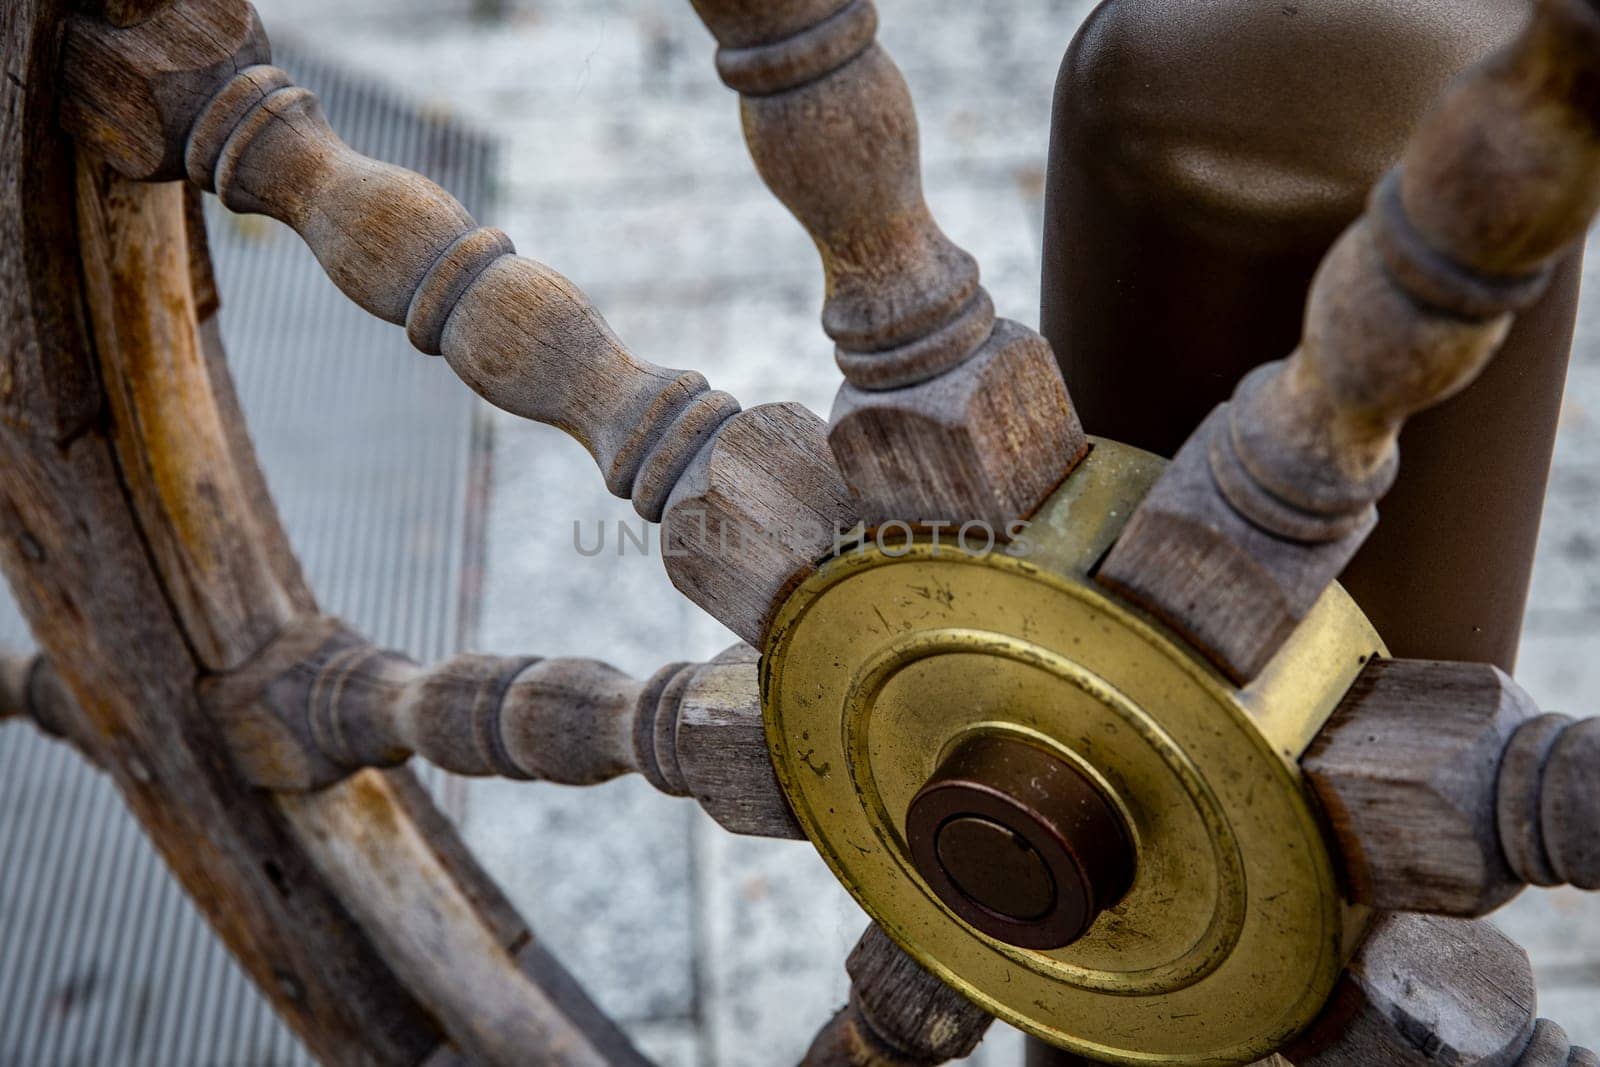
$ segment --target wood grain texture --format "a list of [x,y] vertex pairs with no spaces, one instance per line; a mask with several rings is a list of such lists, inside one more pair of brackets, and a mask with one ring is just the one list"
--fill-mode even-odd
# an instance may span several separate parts
[[1341,851],[1351,898],[1377,908],[1477,917],[1496,909],[1529,885],[1600,889],[1600,790],[1594,770],[1600,763],[1600,719],[1573,720],[1563,715],[1542,715],[1532,699],[1498,669],[1486,665],[1378,659],[1369,664],[1302,761],[1308,783],[1317,796]]
[[868,928],[845,964],[852,981],[848,1005],[823,1027],[802,1062],[805,1067],[931,1067],[971,1055],[993,1020],[991,1016],[933,977],[874,925]]
[[1405,914],[1383,916],[1351,963],[1322,1018],[1281,1054],[1296,1067],[1547,1067],[1593,1064],[1590,1051],[1569,1046],[1559,1026],[1534,1018],[1535,991],[1531,968],[1523,951],[1487,922]]
[[1308,782],[1321,804],[1340,849],[1352,899],[1377,908],[1480,917],[1510,900],[1527,884],[1506,860],[1497,823],[1497,784],[1507,744],[1521,726],[1540,714],[1532,699],[1499,670],[1487,665],[1377,659],[1369,664],[1301,762]]
[[859,512],[832,461],[823,421],[798,403],[761,405],[730,419],[693,459],[669,496],[662,528],[662,555],[674,586],[748,642],[758,646],[787,594],[814,569],[817,562],[833,553],[836,532],[853,529]]
[[[67,144],[55,131],[54,50],[66,12],[47,0],[23,0],[3,8],[7,77],[0,85],[3,246],[5,421],[0,430],[0,557],[22,608],[55,667],[30,679],[36,715],[48,702],[69,737],[85,740],[177,877],[270,1001],[319,1058],[330,1063],[414,1063],[450,1034],[472,1048],[472,1020],[451,1016],[435,973],[402,976],[379,938],[353,920],[344,902],[354,890],[322,873],[312,819],[345,832],[390,824],[402,828],[366,873],[400,888],[419,889],[452,919],[447,935],[473,941],[525,938],[487,910],[492,887],[460,864],[423,863],[422,838],[433,856],[459,850],[446,831],[417,829],[425,812],[403,775],[369,776],[360,799],[335,789],[305,800],[295,812],[240,780],[194,690],[210,665],[245,658],[308,601],[272,517],[248,452],[231,390],[215,386],[223,368],[212,324],[195,321],[216,308],[204,265],[190,261],[204,243],[185,229],[195,216],[178,189],[137,189],[86,165],[77,178]],[[521,1010],[585,1041],[527,980],[487,994],[514,1000]],[[162,87],[127,88],[132,109],[184,96],[161,74]],[[265,552],[233,551],[245,536],[268,543]],[[175,435],[171,419],[204,432]],[[118,393],[109,399],[94,386],[98,377]],[[407,882],[425,868],[426,883]]]
[[[210,672],[250,661],[283,630],[316,609],[273,513],[256,509],[264,497],[247,442],[231,388],[212,388],[226,367],[194,316],[199,303],[190,286],[208,273],[187,261],[205,245],[183,231],[196,219],[179,186],[131,183],[97,165],[81,166],[78,187],[86,294],[103,379],[115,394],[107,407],[119,483],[161,598],[138,606],[171,605],[190,662],[185,698],[206,726],[206,759],[276,821],[298,854],[241,857],[258,883],[247,888],[279,898],[324,893],[340,918],[303,916],[298,931],[277,934],[298,940],[295,950],[340,973],[344,997],[372,998],[387,1011],[412,1013],[407,1039],[431,1050],[443,1036],[484,1063],[520,1063],[506,1048],[498,1019],[522,1018],[522,1034],[546,1037],[552,1063],[595,1064],[606,1062],[583,1031],[513,965],[507,915],[480,869],[457,861],[465,853],[405,772],[367,773],[311,796],[289,797],[250,791],[230,764],[227,748],[197,694]],[[352,901],[407,900],[429,917],[422,932],[406,912],[354,909]],[[476,958],[476,968],[452,974],[429,964],[432,958]],[[260,947],[229,941],[249,968]],[[320,939],[328,925],[353,946],[335,942],[339,956]],[[300,988],[277,977],[274,1000]],[[117,264],[141,264],[107,286]],[[225,892],[215,902],[229,911],[241,905]],[[412,1062],[416,1048],[379,1057]],[[104,696],[75,691],[80,703]]]
[[79,165],[79,222],[84,277],[117,448],[151,553],[156,555],[179,613],[194,624],[190,635],[203,668],[228,670],[264,646],[290,617],[312,610],[312,597],[291,555],[272,551],[276,514],[256,512],[240,466],[255,467],[253,452],[234,453],[238,442],[224,425],[225,412],[209,401],[215,369],[208,363],[190,269],[191,251],[183,188],[173,183],[149,189],[128,182],[86,157]]
[[0,319],[7,344],[0,348],[0,420],[9,431],[64,443],[82,431],[96,416],[101,399],[87,337],[72,242],[63,239],[74,228],[73,161],[66,140],[53,124],[57,93],[53,75],[64,5],[44,0],[0,4],[0,56],[5,76],[0,96],[0,218]]
[[870,0],[802,0],[758,5],[742,0],[694,0],[695,8],[718,41],[717,68],[725,83],[740,93],[744,132],[755,164],[769,187],[812,236],[821,256],[827,286],[822,321],[848,383],[834,408],[832,448],[869,521],[984,519],[998,529],[1033,510],[1082,456],[1086,443],[1047,343],[1030,329],[997,320],[974,259],[940,231],[923,198],[916,119],[909,92],[899,69],[876,42],[877,14]]
[[[366,311],[404,327],[420,350],[443,355],[464,382],[503,410],[563,429],[590,451],[611,489],[651,522],[663,519],[670,499],[693,497],[726,468],[751,476],[749,488],[717,503],[741,525],[793,540],[797,529],[814,531],[788,551],[722,552],[699,540],[684,547],[687,558],[670,562],[675,583],[743,637],[757,641],[779,595],[830,549],[833,524],[853,525],[857,516],[821,434],[775,426],[768,414],[746,413],[697,373],[660,367],[633,356],[577,287],[548,266],[517,256],[503,232],[479,226],[455,199],[423,176],[355,154],[330,128],[315,97],[270,65],[265,35],[243,0],[177,0],[131,28],[81,16],[71,22],[62,115],[67,128],[126,176],[143,179],[187,176],[236,211],[268,214],[297,230],[337,286]],[[740,447],[760,447],[760,455],[737,456]]]
[[[88,423],[58,442],[59,420],[8,420],[0,431],[0,558],[22,611],[74,698],[70,735],[94,739],[95,762],[115,780],[130,809],[193,899],[281,1015],[317,1055],[330,1062],[406,1061],[438,1043],[439,1032],[354,923],[326,881],[307,876],[290,896],[281,893],[268,872],[299,872],[309,866],[304,846],[268,796],[253,791],[234,775],[192,690],[200,672],[183,623],[172,607],[127,489],[110,432]],[[0,191],[0,216],[22,247],[6,247],[3,298],[12,310],[0,320],[9,379],[35,387],[39,415],[49,415],[48,398],[66,395],[56,377],[93,382],[94,356],[85,332],[62,332],[60,324],[89,321],[74,261],[78,256],[73,161],[52,129],[51,63],[28,43],[56,37],[64,12],[54,3],[24,0],[5,6],[7,63],[20,65],[0,86],[0,115],[6,116],[0,163],[22,178]],[[107,410],[98,391],[84,409]],[[56,183],[34,183],[39,173],[55,174]]]
[[1566,716],[1550,714],[1523,723],[1507,747],[1497,786],[1497,830],[1509,865],[1527,883],[1542,886],[1569,884],[1588,891],[1600,890],[1600,732],[1600,719],[1590,718],[1575,722]]
[[131,25],[149,17],[158,12],[173,0],[100,0],[97,6],[106,19],[116,25],[123,26]]
[[1225,432],[1226,412],[1218,410],[1210,416],[1184,446],[1133,515],[1096,576],[1099,583],[1149,611],[1178,632],[1234,682],[1244,685],[1261,671],[1322,594],[1330,577],[1353,556],[1370,526],[1312,550],[1269,533],[1240,515],[1219,491],[1210,471],[1209,442],[1213,434]]
[[[1514,314],[1538,300],[1556,264],[1582,237],[1600,204],[1600,12],[1584,0],[1543,0],[1524,35],[1459,81],[1424,120],[1394,171],[1375,190],[1366,215],[1349,229],[1325,259],[1310,296],[1302,345],[1289,359],[1253,371],[1185,447],[1187,462],[1176,463],[1101,569],[1105,582],[1168,620],[1239,682],[1256,675],[1325,586],[1334,580],[1376,521],[1376,506],[1398,471],[1398,434],[1409,416],[1446,399],[1473,381],[1503,342]],[[1261,622],[1241,627],[1239,619],[1259,599]],[[1197,571],[1216,584],[1214,593],[1196,595]]]
[[416,754],[456,774],[591,785],[636,772],[670,796],[693,796],[724,827],[739,834],[804,839],[772,770],[765,739],[754,649],[738,645],[707,665],[671,664],[642,683],[599,661],[463,654],[425,669],[401,654],[377,648],[332,619],[312,617],[291,627],[269,648],[236,671],[208,678],[202,690],[206,705],[221,726],[240,771],[253,785],[297,794],[322,789],[364,768],[399,766]]
[[[319,873],[341,889],[343,900],[389,964],[417,990],[449,1031],[452,1044],[477,1064],[522,1065],[535,1053],[541,1062],[564,1067],[602,1067],[608,1060],[521,970],[500,929],[487,922],[471,896],[438,890],[456,883],[456,876],[415,821],[394,814],[391,787],[379,774],[366,773],[335,786],[331,794],[281,796],[279,804],[319,845],[313,855]],[[406,877],[395,877],[395,855],[405,856]],[[341,803],[327,804],[326,796],[336,796]]]

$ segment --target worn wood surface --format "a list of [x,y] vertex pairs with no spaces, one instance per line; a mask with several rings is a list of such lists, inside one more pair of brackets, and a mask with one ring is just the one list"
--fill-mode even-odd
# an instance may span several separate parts
[[202,668],[229,670],[269,642],[287,620],[313,609],[312,597],[291,554],[273,549],[284,544],[274,511],[257,509],[265,500],[248,492],[241,468],[255,468],[254,453],[225,424],[243,424],[239,413],[209,402],[214,371],[201,333],[191,268],[190,222],[181,186],[144,190],[85,156],[79,163],[79,225],[85,284],[117,451],[144,534],[180,616],[187,620]]
[[1600,718],[1576,722],[1563,715],[1542,715],[1533,700],[1503,673],[1489,665],[1377,659],[1367,667],[1301,762],[1342,853],[1348,888],[1354,900],[1377,908],[1475,917],[1490,913],[1529,885],[1600,889],[1600,806]]
[[1523,723],[1506,749],[1498,780],[1496,817],[1499,838],[1508,863],[1520,878],[1532,885],[1547,886],[1569,884],[1585,890],[1600,890],[1600,761],[1600,719],[1573,720],[1563,715],[1549,714]]
[[1550,1067],[1594,1064],[1593,1052],[1569,1046],[1559,1026],[1535,1018],[1535,984],[1525,953],[1488,922],[1398,913],[1383,917],[1352,961],[1322,1018],[1282,1054],[1297,1067],[1417,1067],[1449,1064],[1455,1067]]
[[[13,590],[41,645],[51,651],[83,717],[71,733],[97,738],[96,762],[113,777],[169,865],[288,1022],[329,1062],[402,1061],[432,1048],[440,1036],[321,879],[309,877],[288,897],[275,888],[269,871],[296,872],[308,866],[304,850],[271,802],[234,776],[192,691],[198,672],[182,621],[170,606],[155,561],[147,551],[107,427],[87,425],[62,444],[50,419],[7,424],[0,436],[0,551]],[[86,318],[76,268],[45,270],[52,257],[75,257],[73,165],[51,129],[50,64],[41,62],[0,83],[0,114],[8,118],[0,165],[29,161],[20,181],[0,184],[0,216],[23,243],[0,254],[6,342],[0,349],[7,381],[40,385],[40,396],[60,396],[51,376],[93,381],[92,356],[84,335],[51,327]],[[28,61],[30,35],[53,36],[62,12],[55,4],[29,1],[5,6],[7,62]],[[52,173],[59,180],[40,184],[26,175]],[[307,943],[306,931],[321,931],[319,949]],[[35,228],[42,219],[59,220],[53,232]]]
[[[203,246],[184,232],[193,219],[179,185],[139,185],[86,163],[77,182],[84,272],[102,378],[115,396],[108,405],[116,463],[151,566],[193,655],[187,700],[195,706],[207,673],[246,662],[277,633],[314,608],[273,514],[256,510],[251,478],[237,477],[230,493],[228,472],[255,466],[240,437],[219,429],[243,424],[228,391],[212,391],[212,376],[224,370],[208,353],[197,318],[190,252]],[[388,777],[368,773],[307,798],[255,795],[304,854],[254,861],[259,893],[299,895],[302,881],[324,888],[348,927],[350,908],[360,926],[343,937],[360,939],[359,971],[343,980],[375,988],[390,1011],[410,1011],[428,1049],[438,1044],[437,1026],[452,1043],[487,1063],[515,1063],[494,1020],[514,1016],[550,1039],[555,1063],[605,1063],[588,1038],[512,965],[504,918],[485,909],[494,892],[477,868],[440,862],[441,853],[462,853],[442,819],[421,830],[416,818],[427,803],[403,771]],[[483,957],[471,989],[423,959],[428,954]],[[209,761],[244,788],[210,716],[199,710],[208,728]],[[328,949],[311,933],[332,921],[305,916],[295,950],[325,962]],[[419,909],[365,912],[351,903],[380,897],[379,889]],[[250,968],[252,947],[230,942]],[[426,931],[415,930],[418,913],[430,917]],[[211,434],[185,432],[197,425],[219,428]],[[119,265],[128,272],[107,286]],[[502,982],[498,968],[516,977]],[[233,909],[231,895],[217,902]]]
[[64,442],[78,435],[96,416],[101,400],[88,344],[73,244],[62,238],[74,229],[73,166],[71,151],[53,122],[56,94],[53,73],[59,45],[59,24],[66,5],[46,0],[0,4],[0,40],[6,81],[0,88],[0,230],[0,294],[7,351],[0,358],[0,419],[9,432]]
[[833,411],[832,448],[869,521],[986,520],[998,530],[1034,509],[1081,457],[1087,445],[1048,346],[1034,331],[997,319],[975,260],[940,231],[923,198],[917,124],[908,88],[893,61],[876,42],[877,14],[871,0],[753,5],[742,0],[694,0],[694,7],[720,44],[716,66],[725,83],[740,93],[744,132],[756,166],[769,187],[810,233],[821,255],[827,290],[822,320],[847,381]]
[[1496,786],[1504,751],[1518,727],[1539,714],[1534,701],[1499,670],[1486,665],[1378,659],[1369,664],[1302,761],[1308,782],[1318,798],[1343,856],[1350,894],[1355,900],[1378,908],[1480,916],[1509,901],[1526,883],[1506,861],[1497,824]]
[[1302,345],[1288,360],[1256,369],[1195,435],[1128,527],[1100,573],[1107,584],[1166,619],[1238,682],[1255,676],[1376,523],[1376,503],[1393,482],[1398,461],[1397,437],[1408,416],[1449,397],[1474,380],[1504,339],[1513,315],[1539,298],[1555,265],[1583,235],[1600,203],[1600,113],[1593,86],[1600,80],[1600,12],[1584,0],[1544,0],[1524,35],[1455,85],[1422,124],[1394,172],[1376,189],[1367,212],[1330,251],[1312,288]]
[[[464,381],[499,408],[570,432],[594,456],[611,491],[630,500],[645,519],[662,520],[674,495],[694,508],[709,467],[733,466],[748,480],[721,510],[746,535],[736,540],[677,539],[681,550],[666,561],[678,587],[749,641],[759,641],[778,595],[831,548],[834,524],[854,525],[856,514],[815,421],[799,413],[742,412],[733,397],[711,390],[700,374],[657,367],[632,355],[573,283],[542,264],[515,255],[505,234],[479,226],[455,199],[421,176],[356,154],[331,131],[314,96],[271,67],[265,35],[244,0],[179,0],[135,26],[118,28],[91,18],[74,18],[68,36],[63,124],[130,178],[189,177],[237,211],[264,213],[291,225],[306,240],[333,281],[364,310],[405,327],[419,349],[444,356]],[[776,553],[760,547],[777,541],[791,547]]]
[[971,1054],[994,1019],[927,972],[873,924],[864,934],[845,964],[852,982],[848,1004],[823,1027],[803,1060],[804,1067],[933,1067]]
[[[448,1037],[477,1054],[481,1036],[474,1018],[457,1014],[436,971],[410,974],[394,928],[367,929],[353,919],[345,903],[366,889],[338,870],[337,855],[314,829],[334,827],[342,838],[392,839],[360,872],[398,891],[419,893],[449,921],[436,924],[433,948],[493,942],[504,956],[525,937],[485,911],[493,889],[476,869],[424,860],[455,849],[447,831],[417,829],[424,810],[405,775],[366,775],[359,796],[341,786],[288,806],[242,781],[194,690],[207,670],[243,660],[310,601],[260,491],[229,389],[213,389],[221,355],[196,316],[215,302],[195,284],[207,273],[189,257],[204,244],[185,231],[192,217],[178,186],[138,187],[87,163],[73,182],[71,159],[52,127],[51,64],[31,42],[54,37],[63,13],[54,4],[6,5],[7,61],[22,64],[0,88],[8,122],[0,157],[19,179],[5,184],[0,213],[20,242],[0,260],[8,309],[4,378],[48,399],[66,395],[56,382],[106,381],[111,396],[84,405],[105,420],[59,438],[60,418],[8,420],[0,440],[4,563],[14,591],[71,695],[69,735],[93,740],[95,761],[113,777],[169,865],[269,999],[319,1057],[330,1063],[414,1062]],[[492,1001],[565,1035],[571,1062],[602,1062],[587,1038],[527,979],[483,991]],[[81,256],[85,289],[75,268],[42,271],[41,240],[66,262]],[[63,323],[93,323],[94,349]],[[38,415],[64,410],[38,401]],[[38,173],[67,180],[39,183]]]
[[839,532],[853,529],[858,512],[834,466],[824,423],[800,404],[782,403],[755,407],[732,420],[684,470],[669,499],[662,529],[662,554],[674,586],[749,643],[759,645],[783,600],[834,548]]
[[401,654],[377,648],[332,619],[307,617],[240,669],[205,681],[204,702],[221,727],[242,773],[253,785],[291,793],[323,789],[362,768],[398,766],[417,754],[456,774],[592,785],[637,772],[669,796],[692,796],[724,827],[738,834],[803,839],[767,756],[754,649],[738,645],[709,664],[671,664],[642,682],[596,660],[464,654],[425,669]]

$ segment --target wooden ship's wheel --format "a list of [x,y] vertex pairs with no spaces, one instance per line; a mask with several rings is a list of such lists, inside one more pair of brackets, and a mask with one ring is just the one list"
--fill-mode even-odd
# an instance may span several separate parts
[[[1600,208],[1600,2],[1544,0],[1525,34],[1450,89],[1322,266],[1298,351],[1249,375],[1171,462],[1082,432],[1048,344],[994,312],[972,259],[940,233],[922,199],[912,105],[866,0],[697,0],[762,177],[816,239],[828,280],[823,320],[845,378],[829,424],[790,403],[745,410],[693,372],[662,369],[630,354],[579,291],[421,177],[355,154],[328,127],[315,98],[271,64],[266,35],[245,0],[7,0],[1,97],[0,553],[44,653],[5,665],[2,706],[67,739],[110,776],[212,925],[308,1047],[326,1063],[634,1064],[642,1059],[538,945],[401,765],[417,754],[453,772],[585,785],[636,772],[667,794],[692,797],[731,832],[809,839],[875,922],[848,959],[852,996],[811,1047],[808,1064],[912,1067],[964,1056],[996,1016],[1085,1059],[1109,1063],[1558,1065],[1600,1063],[1537,1013],[1527,958],[1480,918],[1529,885],[1600,888],[1600,722],[1546,714],[1494,667],[1393,659],[1335,577],[1375,525],[1405,419],[1471,382]],[[424,668],[319,614],[275,518],[228,382],[198,204],[199,190],[298,230],[336,285],[503,410],[565,429],[589,449],[611,489],[657,523],[674,585],[748,642],[703,665],[672,664],[641,683],[597,662],[469,655]]]

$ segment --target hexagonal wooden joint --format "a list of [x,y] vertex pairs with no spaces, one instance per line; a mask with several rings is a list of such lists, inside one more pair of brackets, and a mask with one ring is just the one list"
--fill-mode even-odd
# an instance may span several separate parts
[[945,374],[909,387],[874,392],[846,384],[835,399],[829,443],[869,525],[894,520],[910,522],[982,520],[1002,535],[1010,522],[1030,515],[1086,454],[1088,445],[1049,345],[1037,333],[1009,320],[998,320],[990,337],[971,358]]
[[767,626],[785,596],[834,549],[836,537],[857,525],[857,511],[828,450],[825,426],[817,416],[796,403],[759,406],[732,417],[701,450],[678,481],[662,518],[661,545],[666,567],[675,587],[747,641],[759,647]]
[[1535,1033],[1535,986],[1526,952],[1487,922],[1401,913],[1381,917],[1354,958],[1319,1020],[1282,1052],[1297,1067],[1344,1067],[1381,1064],[1387,1067],[1547,1067],[1566,1062],[1523,1058]]
[[1540,714],[1530,697],[1498,669],[1487,665],[1379,659],[1367,667],[1301,763],[1342,851],[1352,899],[1378,908],[1471,916],[1483,915],[1514,897],[1526,882],[1510,866],[1502,848],[1497,816],[1497,786],[1507,745],[1520,726]]
[[185,177],[184,152],[189,131],[216,91],[241,69],[270,62],[270,45],[253,7],[242,0],[176,0],[142,21],[121,28],[89,16],[74,16],[68,24],[63,47],[61,125],[77,139],[102,154],[117,171],[134,180],[175,180]]

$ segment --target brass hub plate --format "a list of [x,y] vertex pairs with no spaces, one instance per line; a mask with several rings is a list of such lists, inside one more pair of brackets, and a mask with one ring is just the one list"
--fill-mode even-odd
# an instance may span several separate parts
[[[1261,678],[1238,690],[1166,630],[1097,587],[1089,574],[1165,464],[1148,453],[1103,441],[1036,516],[1016,554],[968,555],[947,541],[849,551],[825,564],[783,607],[768,642],[761,672],[768,738],[780,780],[808,836],[866,911],[921,964],[1000,1018],[1062,1048],[1115,1063],[1247,1063],[1268,1054],[1316,1018],[1361,931],[1366,915],[1342,902],[1329,852],[1302,783],[1297,761],[1369,657],[1384,651],[1376,634],[1343,590],[1331,588]],[[903,827],[907,804],[955,745],[982,732],[1001,734],[1038,745],[1084,770],[1122,812],[1135,840],[1138,868],[1131,892],[1077,943],[1050,952],[1013,947],[969,927],[937,899],[912,865]]]

